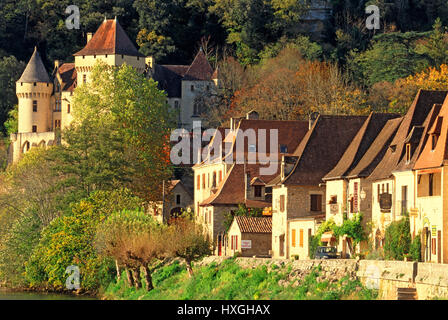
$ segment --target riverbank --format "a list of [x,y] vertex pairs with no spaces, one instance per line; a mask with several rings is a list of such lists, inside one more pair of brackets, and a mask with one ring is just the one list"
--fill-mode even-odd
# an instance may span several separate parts
[[353,275],[348,273],[338,279],[329,276],[325,270],[318,264],[301,273],[293,272],[292,264],[269,260],[257,266],[249,267],[243,267],[233,259],[227,259],[220,263],[214,262],[197,264],[194,268],[194,276],[190,278],[183,264],[176,261],[155,271],[153,275],[154,289],[148,292],[143,289],[137,289],[128,287],[123,279],[116,283],[110,284],[103,296],[103,299],[116,300],[249,300],[275,299],[280,300],[340,300],[344,299],[357,300],[369,300],[377,298],[377,291],[368,289]]
[[24,291],[16,289],[0,288],[0,300],[98,300],[98,298],[93,296],[83,295],[79,295],[67,293],[62,293],[46,292],[40,291],[40,292],[28,290],[29,291]]

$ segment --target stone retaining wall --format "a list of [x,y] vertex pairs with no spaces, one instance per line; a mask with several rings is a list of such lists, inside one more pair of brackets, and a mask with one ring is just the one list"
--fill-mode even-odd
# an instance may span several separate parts
[[[235,260],[242,268],[255,268],[262,265],[266,265],[270,270],[288,265],[292,266],[289,278],[284,280],[285,284],[295,280],[297,282],[312,271],[313,267],[320,265],[322,271],[318,281],[327,280],[334,282],[347,275],[351,279],[358,278],[365,285],[370,288],[379,290],[379,299],[394,300],[397,298],[397,288],[416,288],[418,299],[423,300],[444,297],[448,297],[448,265],[444,264],[422,263],[398,261],[364,260],[345,259],[323,260],[295,260],[260,258],[244,258],[240,257]],[[200,266],[207,265],[214,262],[219,264],[230,257],[224,257],[210,256],[195,264]]]

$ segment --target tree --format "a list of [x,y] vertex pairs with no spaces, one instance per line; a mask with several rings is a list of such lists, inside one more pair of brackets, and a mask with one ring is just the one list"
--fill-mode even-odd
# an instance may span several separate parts
[[4,124],[4,122],[8,119],[9,113],[14,107],[17,103],[16,91],[16,82],[20,77],[26,65],[23,62],[19,61],[13,56],[10,56],[0,59],[0,131],[4,134],[10,134]]
[[[134,210],[125,210],[116,212],[107,218],[98,228],[96,235],[95,246],[101,255],[111,257],[117,260],[119,265],[125,266],[128,278],[128,283],[130,286],[135,285],[136,288],[140,288],[140,269],[142,269],[144,274],[146,289],[149,291],[153,289],[152,277],[151,276],[152,271],[149,266],[150,263],[165,256],[166,248],[166,244],[163,240],[165,236],[163,226],[159,225],[152,217],[142,211]],[[133,276],[131,278],[130,270]]]
[[55,219],[42,231],[42,236],[31,257],[26,264],[26,277],[32,287],[49,286],[53,288],[63,288],[67,276],[65,271],[68,266],[75,265],[80,268],[81,280],[81,288],[85,291],[95,292],[102,285],[107,285],[112,279],[114,267],[113,262],[110,258],[97,255],[94,245],[95,235],[99,224],[116,211],[137,209],[141,204],[142,200],[135,197],[127,189],[121,189],[110,192],[99,191],[71,206],[71,212]]
[[174,125],[173,117],[166,102],[166,95],[157,88],[157,84],[151,79],[147,79],[130,66],[124,65],[116,69],[100,63],[92,70],[92,82],[87,86],[77,87],[74,97],[73,120],[70,126],[61,132],[64,143],[53,153],[56,163],[55,169],[67,175],[65,183],[78,189],[83,196],[88,196],[93,190],[112,190],[118,186],[124,185],[128,187],[137,195],[148,201],[157,197],[162,187],[161,181],[171,176],[171,168],[169,158],[169,134]]
[[168,251],[172,256],[181,258],[185,260],[186,266],[190,276],[193,276],[192,262],[203,257],[203,256],[211,254],[211,243],[209,237],[203,231],[201,226],[195,223],[194,219],[185,217],[176,219],[169,227],[168,239],[165,241],[168,246]]
[[433,30],[429,37],[420,41],[416,45],[416,52],[423,55],[427,55],[430,60],[431,66],[438,67],[442,64],[448,64],[448,33],[446,33],[446,28],[442,24],[442,23],[439,17],[435,22],[433,26]]

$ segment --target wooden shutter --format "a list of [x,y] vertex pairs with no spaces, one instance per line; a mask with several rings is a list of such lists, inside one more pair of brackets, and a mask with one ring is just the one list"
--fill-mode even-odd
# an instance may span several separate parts
[[358,212],[358,182],[355,182],[354,185],[354,212]]
[[291,238],[292,244],[291,242],[292,247],[295,247],[296,245],[296,229],[292,229],[292,233]]
[[304,241],[304,234],[303,229],[300,229],[300,232],[299,245],[302,249],[303,247],[304,243],[303,239]]
[[280,195],[280,211],[283,212],[285,211],[285,197],[284,195]]

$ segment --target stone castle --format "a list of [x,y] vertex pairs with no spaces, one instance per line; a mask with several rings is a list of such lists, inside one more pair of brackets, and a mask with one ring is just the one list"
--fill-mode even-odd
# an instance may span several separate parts
[[18,132],[11,135],[11,143],[9,151],[9,162],[16,162],[20,156],[36,146],[48,146],[57,143],[57,131],[71,124],[73,108],[72,100],[76,87],[89,83],[92,68],[99,59],[112,66],[120,66],[125,63],[132,66],[137,70],[158,81],[159,87],[167,93],[167,102],[178,114],[178,126],[190,130],[194,120],[200,120],[199,111],[195,103],[196,97],[215,89],[217,84],[217,71],[212,69],[202,50],[199,51],[191,65],[157,65],[151,57],[146,57],[138,51],[116,19],[105,19],[95,34],[87,33],[87,45],[74,55],[74,63],[63,63],[55,60],[53,73],[49,74],[36,48],[21,77],[16,84],[16,92],[18,99]]

